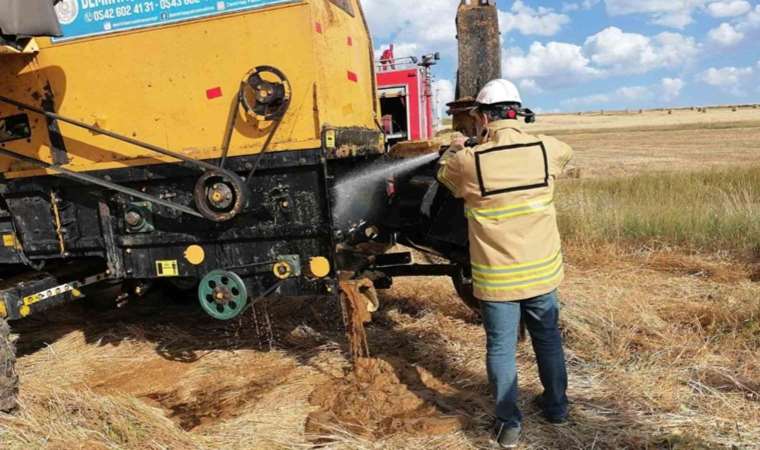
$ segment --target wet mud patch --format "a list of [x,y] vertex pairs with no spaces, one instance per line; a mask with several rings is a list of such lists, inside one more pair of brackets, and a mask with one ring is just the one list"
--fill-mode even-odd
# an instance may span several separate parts
[[286,367],[259,368],[252,366],[247,370],[235,369],[202,378],[182,382],[175,388],[147,393],[139,396],[143,401],[164,410],[166,415],[185,431],[200,431],[209,426],[243,415],[280,385],[287,382],[295,370],[292,366]]
[[334,378],[314,390],[310,398],[310,403],[319,409],[308,416],[306,431],[313,443],[327,443],[332,430],[341,428],[366,438],[379,439],[400,433],[415,436],[427,436],[449,434],[465,428],[468,422],[465,414],[451,399],[457,395],[456,390],[438,380],[427,371],[396,358],[382,359],[363,358],[356,361],[354,370],[342,378]]
[[168,417],[175,421],[184,431],[191,431],[209,425],[239,416],[243,413],[247,406],[260,400],[264,395],[276,386],[271,383],[252,383],[245,386],[238,386],[233,388],[225,387],[219,389],[193,392],[189,395],[183,395],[178,391],[149,394],[146,399],[153,402],[168,412]]

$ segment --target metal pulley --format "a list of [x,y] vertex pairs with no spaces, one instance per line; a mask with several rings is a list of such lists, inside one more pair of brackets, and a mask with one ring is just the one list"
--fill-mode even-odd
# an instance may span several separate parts
[[196,183],[193,194],[197,210],[207,219],[217,222],[222,222],[230,220],[237,216],[242,210],[246,203],[248,190],[244,181],[237,175],[228,171],[218,170],[212,170],[203,174]]
[[243,312],[248,303],[248,295],[246,286],[243,280],[235,272],[220,270],[216,270],[207,274],[201,281],[198,288],[198,296],[201,306],[205,312],[214,318],[220,320],[230,320],[235,318]]
[[244,81],[240,91],[240,103],[248,114],[260,120],[270,121],[280,119],[287,110],[292,96],[291,86],[285,75],[279,69],[269,66],[258,66],[250,73]]

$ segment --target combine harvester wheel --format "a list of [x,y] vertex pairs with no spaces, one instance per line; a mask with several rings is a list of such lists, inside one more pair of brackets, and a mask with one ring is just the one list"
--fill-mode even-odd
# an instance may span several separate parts
[[15,344],[8,323],[4,320],[0,318],[0,412],[10,412],[16,409],[17,405],[18,385],[18,376],[15,370],[16,355],[15,352]]

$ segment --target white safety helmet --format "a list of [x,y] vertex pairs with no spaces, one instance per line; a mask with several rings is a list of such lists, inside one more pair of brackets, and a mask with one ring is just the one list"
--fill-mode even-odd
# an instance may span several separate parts
[[481,90],[476,98],[476,102],[480,105],[491,105],[503,103],[516,103],[523,104],[517,87],[510,81],[503,79],[496,79],[487,83]]

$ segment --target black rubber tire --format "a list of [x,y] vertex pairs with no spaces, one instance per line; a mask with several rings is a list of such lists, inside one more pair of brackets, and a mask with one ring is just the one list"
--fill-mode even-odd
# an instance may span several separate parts
[[18,376],[15,369],[16,355],[15,343],[12,340],[10,327],[5,320],[0,319],[0,412],[8,413],[14,411],[17,407],[17,402],[19,383]]

